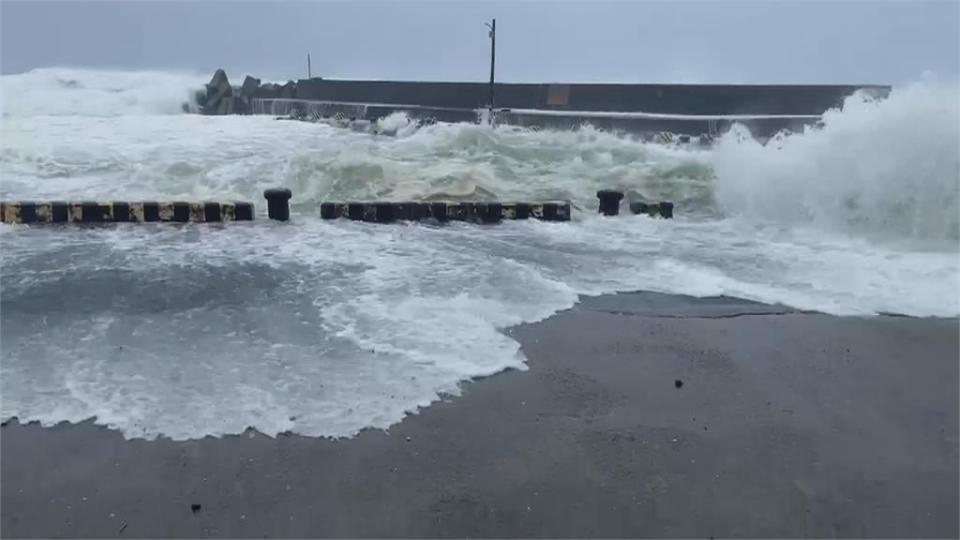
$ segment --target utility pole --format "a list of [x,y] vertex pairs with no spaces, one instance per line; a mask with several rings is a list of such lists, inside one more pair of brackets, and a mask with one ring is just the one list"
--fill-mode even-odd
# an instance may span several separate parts
[[307,59],[308,75],[308,79],[312,78],[312,74],[311,63],[310,55],[311,54],[307,53]]
[[491,40],[490,78],[489,83],[489,98],[488,102],[489,112],[489,120],[492,125],[493,119],[493,112],[495,104],[494,90],[495,68],[496,19],[494,17],[490,23],[484,23],[490,29],[488,34]]

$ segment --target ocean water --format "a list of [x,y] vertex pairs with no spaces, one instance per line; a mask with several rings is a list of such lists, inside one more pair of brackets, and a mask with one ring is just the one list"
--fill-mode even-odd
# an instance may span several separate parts
[[[669,148],[591,129],[564,132],[459,124],[416,125],[401,114],[380,121],[397,136],[384,136],[266,117],[205,117],[180,113],[180,105],[206,77],[188,74],[49,69],[1,78],[0,199],[171,199],[254,200],[262,213],[264,188],[286,186],[294,192],[291,223],[257,222],[220,225],[121,225],[90,229],[0,225],[0,415],[50,424],[92,418],[131,437],[184,439],[240,433],[249,426],[271,435],[287,431],[313,436],[348,437],[365,428],[386,428],[445,394],[457,395],[461,381],[526,366],[519,344],[500,332],[504,327],[543,319],[574,304],[579,296],[640,289],[702,296],[728,295],[840,315],[957,316],[960,311],[960,135],[957,86],[923,82],[896,89],[886,101],[851,95],[842,109],[826,114],[824,128],[759,144],[743,129],[733,129],[711,150]],[[319,220],[318,201],[354,199],[418,199],[441,194],[467,199],[570,199],[579,209],[570,223],[512,222],[495,226],[407,224],[383,225]],[[677,203],[675,220],[597,216],[595,191],[613,187]]]

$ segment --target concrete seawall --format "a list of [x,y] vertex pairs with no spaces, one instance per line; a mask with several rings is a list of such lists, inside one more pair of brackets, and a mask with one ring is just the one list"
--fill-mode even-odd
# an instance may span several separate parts
[[[735,122],[743,123],[758,137],[765,138],[785,129],[796,131],[819,120],[821,114],[831,108],[840,106],[846,97],[861,89],[879,98],[888,95],[891,87],[871,85],[689,85],[667,84],[533,84],[498,83],[494,87],[495,122],[539,128],[568,129],[588,124],[601,129],[650,134],[664,132],[692,135],[723,133]],[[478,122],[489,105],[489,87],[488,83],[330,80],[315,78],[290,81],[282,85],[265,82],[248,76],[240,87],[232,87],[223,71],[219,69],[204,92],[198,93],[197,100],[204,114],[263,114],[288,115],[299,118],[339,118],[359,120],[375,120],[396,112],[405,112],[417,120],[454,122]]]
[[[884,96],[889,93],[890,87],[871,85],[692,85],[670,84],[532,84],[496,83],[495,88],[495,104],[497,108],[555,110],[640,112],[683,115],[818,115],[829,109],[840,105],[845,97],[860,89]],[[295,99],[419,105],[423,106],[474,109],[488,106],[488,83],[332,80],[313,78],[296,81]]]

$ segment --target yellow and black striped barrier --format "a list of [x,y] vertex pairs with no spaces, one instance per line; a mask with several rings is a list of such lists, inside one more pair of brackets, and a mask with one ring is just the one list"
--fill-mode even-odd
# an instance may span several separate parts
[[254,219],[254,208],[252,203],[246,202],[77,202],[42,202],[21,201],[17,202],[0,202],[0,220],[4,223],[105,223],[128,222],[208,222],[249,221]]
[[[203,222],[249,221],[254,219],[254,205],[249,202],[36,202],[31,201],[9,202],[0,201],[0,223],[38,223]],[[440,222],[459,221],[478,223],[497,223],[504,220],[536,219],[546,221],[571,221],[571,203],[563,201],[537,202],[324,202],[320,204],[321,219],[344,219],[380,223],[403,221],[435,220]],[[289,204],[292,194],[288,188],[267,189],[263,194],[267,202],[267,213],[270,220],[287,221],[291,218]],[[635,214],[645,214],[667,218],[673,218],[673,202],[652,202],[641,199],[629,202],[630,210]],[[617,216],[624,193],[614,190],[599,190],[597,194],[600,212],[607,216]]]
[[430,219],[441,221],[462,221],[480,223],[495,223],[505,220],[521,220],[531,218],[546,221],[569,221],[571,217],[570,202],[514,203],[485,202],[326,202],[321,204],[321,219],[334,219],[343,218],[358,221],[385,223],[396,221],[416,221]]

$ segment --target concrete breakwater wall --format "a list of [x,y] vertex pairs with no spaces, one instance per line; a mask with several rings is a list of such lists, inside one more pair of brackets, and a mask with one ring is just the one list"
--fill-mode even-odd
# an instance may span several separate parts
[[[628,113],[597,113],[578,111],[553,111],[498,109],[494,113],[494,122],[498,124],[518,125],[538,129],[575,129],[586,124],[604,130],[654,135],[668,134],[713,137],[726,131],[735,122],[745,125],[753,133],[767,138],[781,130],[800,131],[806,125],[815,124],[820,115],[771,117],[759,116],[700,117],[681,117],[674,115],[635,115]],[[315,121],[330,120],[348,123],[357,128],[366,128],[362,121],[374,121],[396,112],[403,112],[413,119],[423,122],[480,122],[486,111],[482,109],[461,109],[399,104],[395,105],[320,101],[281,98],[275,99],[252,98],[249,107],[250,114],[263,114]]]
[[[495,106],[499,108],[568,111],[604,111],[641,112],[680,115],[818,115],[830,108],[839,106],[844,98],[860,88],[883,96],[889,92],[889,87],[844,85],[689,85],[667,84],[534,84],[496,83],[495,88]],[[262,92],[256,98],[289,97],[306,100],[400,104],[469,109],[488,107],[489,84],[485,83],[330,80],[313,78]],[[285,91],[292,96],[279,95]]]
[[[530,84],[496,83],[495,88],[495,120],[502,123],[537,127],[566,129],[588,123],[600,129],[653,133],[666,131],[694,135],[703,133],[712,135],[724,131],[734,122],[745,123],[756,135],[769,136],[783,129],[794,131],[817,121],[823,112],[842,103],[843,99],[859,89],[882,98],[889,93],[891,87],[870,85],[701,85],[645,84]],[[484,83],[328,80],[319,78],[303,79],[282,84],[269,83],[247,76],[241,86],[233,88],[222,70],[218,70],[204,91],[197,92],[197,101],[204,114],[265,114],[348,118],[374,120],[402,110],[417,119],[454,122],[479,121],[478,113],[488,107],[489,85]]]

